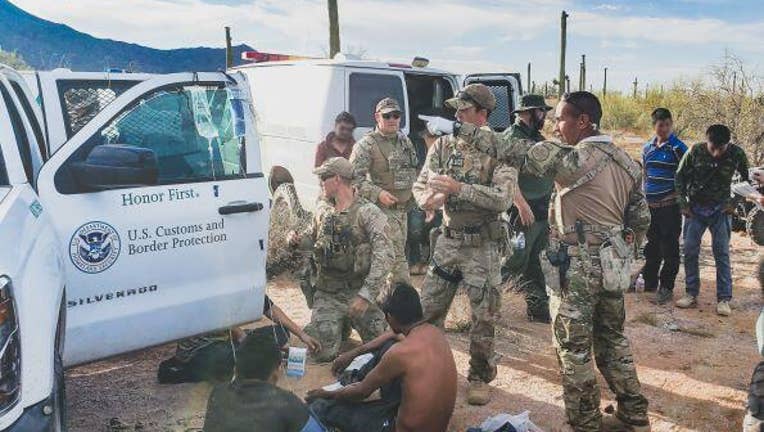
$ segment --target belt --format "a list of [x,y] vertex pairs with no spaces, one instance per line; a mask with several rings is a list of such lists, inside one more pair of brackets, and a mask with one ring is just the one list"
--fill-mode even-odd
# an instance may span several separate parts
[[676,201],[676,197],[672,197],[674,198],[661,200],[656,202],[648,203],[649,208],[661,208],[673,206],[678,205],[678,202]]
[[442,233],[446,238],[455,239],[461,239],[468,235],[473,236],[482,234],[484,230],[484,225],[478,225],[476,226],[469,226],[456,229],[444,226],[442,228]]
[[[619,225],[609,225],[587,224],[583,224],[583,231],[585,232],[597,234],[607,234],[615,230],[623,231],[623,226]],[[562,235],[568,235],[566,234],[576,233],[576,226],[565,226],[562,230]]]

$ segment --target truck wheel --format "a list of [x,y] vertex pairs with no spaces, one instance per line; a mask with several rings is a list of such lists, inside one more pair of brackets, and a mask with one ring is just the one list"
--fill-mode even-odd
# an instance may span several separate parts
[[764,212],[757,207],[754,208],[748,215],[746,222],[746,230],[751,239],[758,245],[764,245]]
[[299,201],[295,187],[293,183],[283,183],[277,187],[273,194],[271,210],[266,271],[269,276],[274,276],[294,266],[296,262],[301,262],[295,250],[286,243],[287,236],[290,231],[303,229],[310,221],[311,213],[306,211]]

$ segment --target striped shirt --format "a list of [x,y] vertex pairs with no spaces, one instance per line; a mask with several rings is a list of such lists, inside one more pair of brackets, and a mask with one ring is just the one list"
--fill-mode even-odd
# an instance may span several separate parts
[[660,146],[657,145],[658,138],[654,137],[643,146],[642,158],[644,173],[644,188],[647,201],[651,204],[655,204],[666,200],[670,200],[676,198],[675,185],[675,175],[680,161],[687,150],[687,146],[672,133],[667,141]]

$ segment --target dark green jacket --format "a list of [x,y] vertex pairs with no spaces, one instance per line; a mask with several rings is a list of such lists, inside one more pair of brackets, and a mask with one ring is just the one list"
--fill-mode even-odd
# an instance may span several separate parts
[[[544,199],[548,201],[555,183],[552,178],[547,178],[539,177],[527,174],[521,172],[518,177],[518,185],[525,199],[530,201]],[[534,143],[545,140],[545,138],[540,132],[529,127],[518,118],[512,126],[503,133],[515,139],[532,141],[530,142]]]
[[693,204],[706,206],[715,205],[728,206],[731,201],[731,182],[735,171],[739,172],[743,179],[747,179],[749,166],[748,160],[744,150],[735,144],[730,144],[725,154],[719,159],[714,159],[708,151],[706,143],[697,143],[685,154],[680,163],[676,175],[676,188],[678,195],[678,201],[681,208],[687,208]]

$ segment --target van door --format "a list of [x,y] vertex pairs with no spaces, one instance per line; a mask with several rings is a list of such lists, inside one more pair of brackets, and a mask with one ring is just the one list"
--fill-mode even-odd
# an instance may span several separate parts
[[398,101],[403,111],[401,119],[401,129],[405,134],[409,134],[408,113],[409,102],[405,89],[405,81],[402,71],[380,69],[360,68],[346,68],[345,78],[347,89],[345,93],[347,110],[356,118],[357,126],[354,134],[356,141],[376,126],[374,115],[376,104],[385,97],[392,97]]
[[520,75],[516,73],[486,73],[484,74],[470,74],[465,76],[464,82],[464,86],[475,83],[480,83],[484,84],[494,93],[497,103],[496,109],[490,115],[488,121],[490,126],[495,130],[500,132],[506,129],[514,123],[514,114],[511,113],[519,104],[522,92],[520,80]]
[[183,73],[160,76],[138,84],[119,95],[60,148],[42,168],[38,182],[42,203],[55,215],[53,219],[66,260],[68,309],[64,364],[72,365],[254,320],[261,316],[265,281],[265,244],[268,224],[267,187],[260,165],[259,148],[246,78],[241,73],[230,76],[219,73]]

